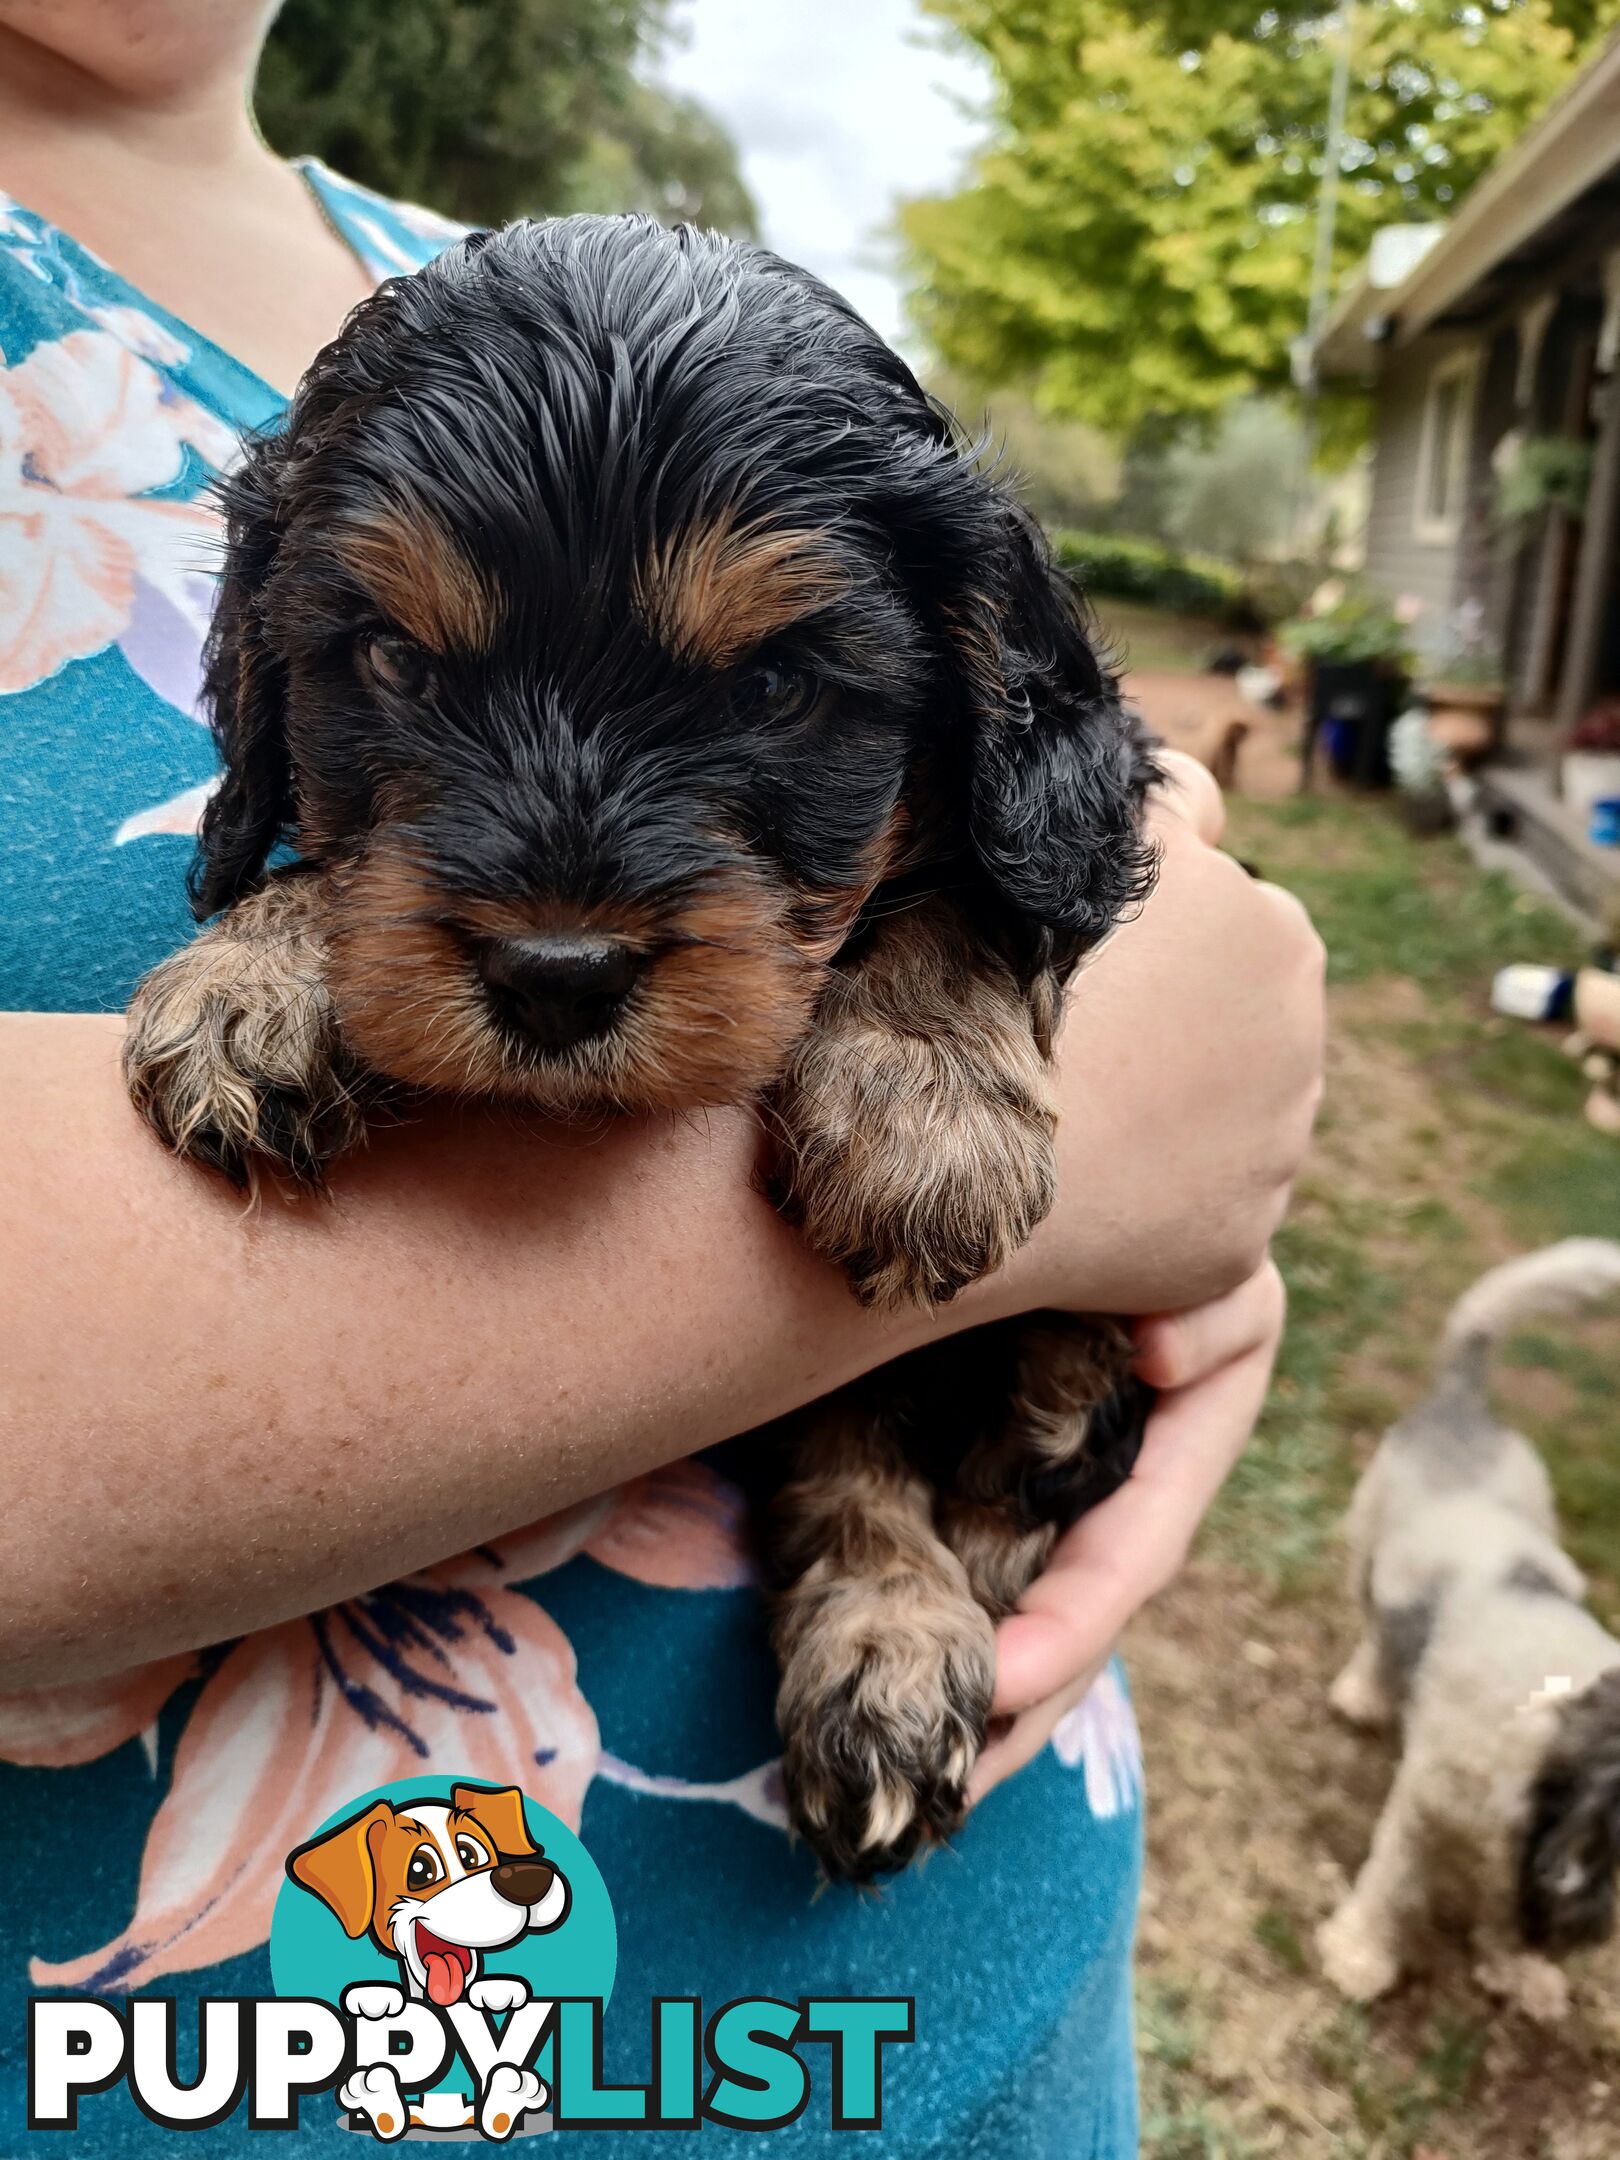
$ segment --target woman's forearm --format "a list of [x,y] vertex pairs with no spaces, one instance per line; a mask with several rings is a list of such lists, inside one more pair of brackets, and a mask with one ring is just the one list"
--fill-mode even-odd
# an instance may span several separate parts
[[251,1210],[217,1181],[167,1159],[129,1109],[118,1073],[119,1025],[99,1018],[0,1018],[0,1090],[9,1138],[0,1220],[0,1685],[102,1670],[300,1613],[434,1561],[806,1401],[908,1345],[936,1322],[864,1313],[751,1189],[754,1122],[734,1113],[658,1127],[621,1122],[573,1135],[474,1110],[437,1109],[341,1168],[330,1203],[265,1194]]
[[753,1189],[758,1127],[742,1112],[570,1132],[479,1109],[436,1108],[339,1167],[331,1202],[287,1201],[270,1186],[251,1210],[217,1180],[168,1159],[129,1107],[119,1071],[120,1022],[97,1018],[0,1016],[0,1109],[8,1144],[0,1176],[0,1687],[102,1672],[314,1609],[502,1534],[629,1476],[780,1415],[940,1331],[1043,1305],[1133,1311],[1174,1310],[1242,1282],[1263,1253],[1310,1129],[1320,1061],[1320,949],[1293,903],[1252,883],[1166,808],[1158,890],[1082,976],[1059,1060],[1059,1201],[1010,1265],[938,1314],[865,1312]]

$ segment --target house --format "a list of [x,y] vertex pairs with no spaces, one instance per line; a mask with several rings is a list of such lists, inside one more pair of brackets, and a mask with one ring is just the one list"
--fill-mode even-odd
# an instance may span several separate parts
[[[1421,604],[1412,632],[1423,661],[1440,673],[1460,641],[1483,645],[1499,665],[1507,693],[1506,742],[1484,778],[1486,803],[1576,901],[1602,907],[1620,886],[1620,851],[1591,847],[1582,818],[1560,797],[1560,756],[1578,725],[1620,692],[1620,37],[1616,38],[1466,197],[1447,225],[1388,230],[1329,312],[1308,355],[1319,380],[1370,385],[1376,416],[1365,572],[1391,598]],[[1502,483],[1512,468],[1563,472],[1566,501],[1511,520],[1502,513]]]

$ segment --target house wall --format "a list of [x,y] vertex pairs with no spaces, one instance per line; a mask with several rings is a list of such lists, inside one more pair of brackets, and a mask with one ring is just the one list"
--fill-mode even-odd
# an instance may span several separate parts
[[[1561,653],[1562,616],[1567,605],[1576,539],[1561,516],[1553,516],[1520,538],[1517,582],[1506,638],[1507,672],[1517,706],[1536,710],[1548,706],[1556,689],[1556,665]],[[1543,342],[1530,416],[1526,424],[1532,433],[1589,433],[1586,391],[1590,376],[1590,353],[1598,332],[1601,311],[1593,301],[1565,295]]]
[[1420,651],[1438,652],[1451,642],[1450,614],[1459,597],[1459,554],[1462,535],[1446,541],[1420,537],[1417,518],[1427,392],[1435,367],[1461,353],[1477,350],[1477,339],[1453,333],[1430,335],[1389,353],[1378,386],[1372,485],[1367,527],[1366,575],[1391,601],[1406,597],[1423,603],[1423,611],[1413,627],[1413,641]]

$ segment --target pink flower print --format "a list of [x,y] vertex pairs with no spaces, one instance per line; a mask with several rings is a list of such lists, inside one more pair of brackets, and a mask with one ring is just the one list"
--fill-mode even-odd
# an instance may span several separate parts
[[1051,1744],[1064,1767],[1083,1771],[1088,1804],[1094,1816],[1106,1820],[1138,1805],[1143,1783],[1141,1741],[1130,1698],[1116,1668],[1107,1667],[1081,1702],[1058,1723]]
[[756,1579],[746,1539],[746,1506],[739,1490],[698,1462],[683,1459],[650,1474],[626,1489],[632,1504],[621,1508],[588,1547],[593,1559],[643,1583],[674,1589],[704,1589],[745,1586]]
[[176,620],[192,653],[186,673],[192,687],[211,600],[210,560],[217,546],[218,522],[206,505],[155,498],[150,491],[171,485],[181,474],[188,443],[204,461],[220,466],[236,451],[231,431],[175,392],[153,368],[104,330],[74,332],[38,346],[14,367],[0,368],[0,692],[22,690],[124,636],[142,601],[166,620]]
[[[304,1619],[281,1624],[200,1659],[178,1659],[81,1690],[55,1690],[48,1698],[0,1697],[0,1758],[42,1764],[83,1763],[148,1727],[171,1689],[197,1672],[206,1674],[177,1749],[170,1786],[152,1818],[130,1924],[101,1947],[59,1962],[36,1957],[30,1967],[34,1985],[123,1990],[239,1955],[265,1940],[287,1851],[360,1791],[441,1766],[495,1784],[517,1784],[576,1827],[588,1787],[603,1765],[596,1719],[578,1686],[573,1648],[539,1603],[518,1586],[598,1550],[620,1571],[697,1590],[741,1581],[745,1564],[719,1528],[736,1517],[730,1491],[701,1465],[680,1465],[564,1512],[510,1538]],[[684,1548],[672,1558],[662,1539]]]

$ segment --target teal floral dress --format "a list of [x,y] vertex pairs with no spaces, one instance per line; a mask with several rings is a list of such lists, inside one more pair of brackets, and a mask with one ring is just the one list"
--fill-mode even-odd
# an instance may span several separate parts
[[[870,1898],[817,1892],[813,1863],[787,1840],[776,1759],[771,1668],[732,1489],[708,1466],[690,1461],[339,1607],[98,1683],[0,1700],[0,1816],[8,1864],[0,1927],[0,2153],[46,2144],[24,2128],[25,1999],[54,1990],[176,1994],[184,2033],[197,1996],[270,1993],[265,1939],[286,1853],[356,1794],[429,1770],[522,1787],[581,1830],[617,1910],[621,1956],[607,2032],[609,2077],[644,2077],[652,1996],[912,1995],[916,2036],[886,2067],[884,2153],[1122,2159],[1136,2151],[1128,1970],[1141,1847],[1136,1727],[1118,1672],[1109,1671],[1039,1760],[977,1810],[954,1851]],[[214,768],[197,682],[220,545],[206,487],[250,430],[276,425],[283,401],[261,379],[133,289],[69,237],[0,194],[0,1008],[118,1011],[140,973],[190,932],[183,875]],[[428,261],[456,229],[423,211],[383,201],[307,160],[300,169],[328,217],[377,279]],[[171,2138],[113,2093],[85,2102],[71,2150],[87,2156],[140,2154]],[[842,2146],[821,2093],[780,2143]],[[240,2115],[192,2140],[204,2154],[262,2151]],[[298,2145],[350,2152],[332,2112],[307,2108]],[[688,2149],[689,2133],[638,2135],[637,2156]],[[728,2154],[750,2135],[709,2124],[699,2149]]]

